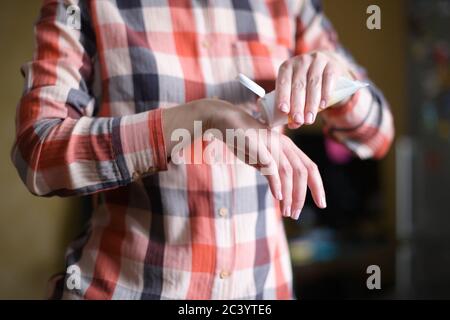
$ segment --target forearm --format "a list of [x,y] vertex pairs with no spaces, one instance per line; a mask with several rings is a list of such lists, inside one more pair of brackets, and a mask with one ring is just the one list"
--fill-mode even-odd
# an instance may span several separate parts
[[324,129],[325,133],[345,145],[357,155],[361,159],[373,158],[380,159],[386,154],[393,140],[395,130],[392,115],[388,105],[381,93],[373,86],[368,89],[363,89],[356,93],[346,104],[325,110],[322,115],[325,122]]
[[[392,142],[394,134],[394,129],[392,115],[388,104],[379,90],[372,83],[369,88],[362,89],[350,99],[323,111],[321,116],[325,121],[325,132],[344,144],[361,158],[382,158],[388,150]],[[317,51],[327,54],[332,60],[335,67],[354,79],[370,82],[364,69],[354,61],[353,57],[343,48],[332,25],[319,6],[315,5],[312,0],[304,0],[300,9],[297,20],[296,48],[295,53],[299,55]]]
[[166,156],[170,158],[172,151],[176,145],[179,146],[180,142],[178,137],[182,136],[184,130],[191,139],[186,139],[182,142],[185,146],[192,142],[192,138],[196,136],[195,129],[195,122],[200,122],[202,130],[201,136],[207,131],[213,129],[218,131],[222,137],[226,137],[226,129],[264,129],[264,125],[257,121],[238,106],[234,105],[222,100],[214,99],[200,99],[189,103],[170,108],[164,109],[162,113],[162,125],[166,149]]
[[44,196],[57,195],[61,196],[84,195],[122,186],[127,184],[147,172],[155,172],[166,168],[166,160],[165,153],[162,158],[159,151],[164,149],[164,142],[154,140],[158,135],[160,119],[157,114],[161,111],[151,111],[128,116],[109,118],[81,117],[76,119],[69,117],[58,117],[33,119],[30,112],[35,104],[25,98],[20,105],[21,115],[16,141],[12,153],[12,158],[22,179],[30,191],[34,194]]
[[[382,158],[388,151],[393,139],[394,133],[393,118],[388,104],[380,90],[372,83],[369,87],[363,88],[347,100],[341,102],[331,108],[327,109],[322,113],[322,117],[325,121],[324,129],[326,133],[347,146],[351,150],[359,157],[363,159],[370,158]],[[343,50],[338,50],[329,53],[342,68],[347,70],[348,76],[356,80],[361,80],[365,82],[370,82],[366,75],[350,57],[340,52]]]
[[[162,112],[162,128],[166,149],[166,157],[170,158],[173,149],[179,142],[177,138],[177,132],[186,131],[190,137],[194,137],[195,122],[198,121],[202,123],[202,128],[206,129],[210,127],[212,113],[207,105],[207,100],[196,100],[196,101],[165,109]],[[192,140],[183,142],[187,145]]]

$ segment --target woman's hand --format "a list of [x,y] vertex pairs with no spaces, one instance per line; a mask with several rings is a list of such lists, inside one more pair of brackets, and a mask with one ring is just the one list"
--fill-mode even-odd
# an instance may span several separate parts
[[[163,129],[169,156],[174,144],[170,139],[171,134],[174,129],[184,128],[193,133],[193,124],[195,120],[202,121],[203,129],[217,129],[223,138],[227,136],[227,131],[235,136],[232,142],[227,139],[224,141],[237,157],[246,163],[255,167],[265,175],[268,180],[271,191],[274,197],[281,201],[281,209],[283,214],[297,220],[304,205],[308,186],[311,191],[314,200],[318,207],[322,208],[326,207],[325,193],[322,180],[316,164],[286,136],[268,129],[240,108],[222,100],[202,99],[180,106],[164,110],[163,117]],[[236,141],[243,141],[242,145]]]
[[337,78],[340,76],[352,77],[349,71],[335,58],[331,52],[322,51],[318,51],[313,53],[300,55],[292,58],[286,61],[280,66],[276,84],[276,106],[283,112],[289,115],[289,128],[295,129],[304,124],[310,124],[314,123],[318,112],[326,108],[332,91]]
[[244,157],[240,156],[238,152],[235,152],[241,160],[248,159],[252,151],[258,153],[260,161],[251,163],[247,163],[256,167],[267,177],[271,190],[277,200],[281,200],[281,211],[283,216],[298,219],[305,202],[308,186],[314,201],[319,208],[326,208],[326,200],[325,193],[321,176],[317,166],[313,161],[286,136],[274,131],[269,131],[268,135],[255,140],[253,134],[248,140],[248,147]]
[[[243,129],[236,132],[237,139],[241,138],[241,141],[246,141],[244,150],[236,148],[234,144],[229,146],[241,160],[259,169],[268,180],[271,191],[275,198],[281,201],[281,211],[284,216],[298,219],[305,202],[308,186],[316,205],[320,208],[326,208],[326,199],[322,179],[316,164],[286,136],[275,131],[268,129],[245,112],[239,108],[228,103],[220,108],[221,112],[211,119],[211,126],[220,130],[224,137],[226,129]],[[258,155],[256,162],[254,155]],[[255,131],[261,134],[255,135]]]

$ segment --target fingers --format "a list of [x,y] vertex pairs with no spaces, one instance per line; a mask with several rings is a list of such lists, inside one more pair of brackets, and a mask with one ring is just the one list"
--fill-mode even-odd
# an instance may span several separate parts
[[294,64],[291,88],[291,102],[290,115],[289,128],[295,129],[303,125],[304,121],[304,110],[306,98],[306,91],[307,75],[310,64],[312,60],[309,55],[305,55],[298,58]]
[[268,181],[271,192],[275,199],[279,200],[279,201],[283,200],[282,185],[278,171],[278,167],[276,165],[274,161],[269,164],[269,165],[262,168],[261,171],[262,174],[265,175]]
[[272,169],[268,172],[263,173],[267,176],[271,190],[274,195],[281,191],[281,196],[275,197],[282,200],[281,205],[281,211],[283,216],[298,219],[304,206],[308,187],[309,187],[314,201],[319,208],[326,208],[326,202],[325,193],[321,176],[316,164],[305,154],[285,135],[269,134],[268,138],[260,142],[261,146],[259,155],[262,161],[269,161],[267,167]]
[[281,111],[285,113],[289,113],[290,109],[291,86],[292,76],[292,66],[291,61],[287,60],[280,66],[276,82],[276,97],[275,101],[276,105]]
[[[283,199],[282,184],[279,174],[278,166],[276,161],[266,145],[267,143],[267,138],[259,135],[252,135],[250,136],[245,136],[245,156],[237,149],[236,155],[240,156],[241,160],[245,161],[245,162],[258,168],[263,175],[265,175],[268,180],[269,186],[274,198],[281,201]],[[240,132],[242,136],[246,133]]]
[[307,185],[308,173],[306,168],[303,164],[301,159],[298,155],[289,143],[285,149],[285,154],[290,163],[292,167],[293,184],[292,195],[291,218],[298,219],[302,210],[304,206],[305,201],[307,192]]
[[289,140],[292,145],[290,149],[294,151],[298,156],[305,167],[307,172],[307,183],[311,192],[314,201],[319,208],[326,208],[326,199],[325,192],[322,179],[320,173],[316,164],[301,150],[297,147],[295,145],[291,140]]
[[267,146],[270,153],[272,157],[277,161],[282,193],[281,210],[283,216],[287,217],[291,216],[292,190],[293,192],[293,175],[292,164],[286,156],[283,151],[283,142],[284,136],[276,133],[270,133],[267,138]]
[[305,54],[286,61],[280,67],[276,83],[276,105],[283,113],[289,113],[289,128],[295,129],[304,124],[313,124],[319,111],[325,109],[331,96],[338,69],[326,54],[322,52],[316,52],[312,54]]
[[322,98],[321,102],[319,106],[319,111],[325,109],[329,102],[331,97],[331,93],[335,85],[336,72],[334,67],[330,64],[327,64],[325,68],[323,73],[322,86]]
[[314,162],[310,161],[306,164],[306,168],[308,173],[308,185],[315,203],[318,207],[323,209],[326,208],[326,200],[325,193],[321,176],[317,166]]
[[313,61],[309,69],[308,73],[307,88],[306,93],[305,116],[305,123],[310,124],[314,123],[320,105],[322,100],[322,91],[323,73],[325,68],[327,64],[326,56],[320,53],[316,53],[314,56]]
[[274,132],[268,132],[266,137],[256,134],[248,135],[248,131],[238,130],[236,134],[237,142],[226,139],[226,143],[232,142],[231,148],[237,157],[246,163],[259,169],[262,174],[266,176],[271,192],[276,199],[281,201],[281,209],[284,216],[290,216],[294,219],[298,219],[303,208],[305,201],[308,186],[311,191],[314,201],[318,207],[325,208],[326,204],[325,193],[322,180],[318,169],[314,162],[308,157],[287,137]]
[[293,190],[293,170],[290,162],[284,154],[281,154],[280,158],[279,169],[279,173],[280,179],[282,186],[282,191],[283,199],[281,202],[281,211],[283,216],[287,217],[291,216],[291,209]]

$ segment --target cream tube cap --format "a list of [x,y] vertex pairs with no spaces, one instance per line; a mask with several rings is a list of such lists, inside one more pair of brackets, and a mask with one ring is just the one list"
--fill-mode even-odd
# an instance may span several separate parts
[[265,96],[265,90],[255,82],[243,74],[241,73],[239,73],[238,78],[239,82],[251,91],[257,95],[262,98]]

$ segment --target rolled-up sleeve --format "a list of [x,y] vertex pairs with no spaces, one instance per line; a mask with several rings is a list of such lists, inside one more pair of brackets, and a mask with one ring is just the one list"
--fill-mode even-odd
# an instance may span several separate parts
[[[167,169],[167,162],[164,138],[162,132],[161,113],[160,109],[118,117],[98,117],[101,101],[92,94],[91,89],[94,76],[95,38],[89,16],[87,4],[83,1],[54,1],[44,1],[39,18],[35,26],[36,47],[32,61],[23,65],[22,72],[25,78],[25,85],[23,95],[18,104],[16,115],[16,138],[12,152],[12,158],[21,178],[32,193],[43,196],[58,195],[63,196],[88,194],[122,186],[143,175]],[[79,5],[81,14],[81,29],[77,30],[66,23],[66,9],[71,4]]]
[[339,42],[336,32],[330,22],[323,13],[320,1],[314,0],[304,0],[297,17],[296,30],[296,55],[319,50],[327,51],[339,63],[346,67],[349,72],[356,79],[371,83],[370,87],[359,90],[352,98],[345,103],[325,110],[321,114],[325,122],[324,133],[344,144],[359,157],[363,159],[370,158],[382,158],[388,151],[394,136],[394,128],[392,114],[388,104],[380,90],[369,80],[364,69],[355,62],[353,58],[343,47]]

